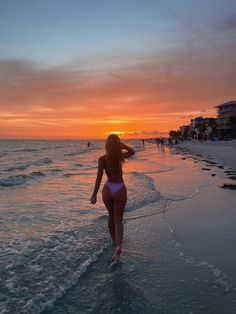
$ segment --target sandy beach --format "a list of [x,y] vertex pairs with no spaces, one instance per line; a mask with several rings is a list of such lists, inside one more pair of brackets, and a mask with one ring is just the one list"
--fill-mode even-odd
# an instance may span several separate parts
[[200,143],[199,141],[195,140],[193,141],[185,141],[180,144],[177,145],[178,147],[190,150],[192,152],[198,154],[200,154],[205,157],[209,157],[209,156],[222,163],[229,166],[236,167],[236,140],[228,141],[208,141]]

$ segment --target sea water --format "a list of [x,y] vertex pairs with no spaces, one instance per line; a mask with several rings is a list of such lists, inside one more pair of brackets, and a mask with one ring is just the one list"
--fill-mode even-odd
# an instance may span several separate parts
[[[195,197],[204,188],[211,185],[214,179],[209,173],[200,170],[199,165],[192,160],[184,160],[171,149],[149,144],[143,147],[142,142],[133,140],[126,143],[136,149],[136,154],[124,163],[124,177],[128,192],[128,200],[124,217],[125,230],[123,260],[115,271],[110,269],[108,260],[113,248],[108,234],[106,222],[108,216],[99,193],[97,205],[91,205],[89,199],[93,190],[96,177],[98,157],[104,154],[104,141],[93,141],[93,147],[87,147],[87,141],[0,141],[0,256],[0,313],[92,313],[196,313],[206,308],[200,303],[192,302],[186,287],[186,296],[182,295],[182,302],[176,307],[179,301],[172,297],[180,285],[184,286],[184,281],[189,280],[198,284],[202,276],[210,280],[211,276],[216,276],[224,290],[230,288],[225,275],[206,261],[195,261],[183,247],[181,240],[176,237],[174,227],[165,220],[171,203]],[[160,270],[166,286],[154,279]],[[188,273],[185,279],[173,270],[179,269]],[[173,278],[177,284],[173,287],[168,287],[168,283],[173,282]],[[216,291],[209,289],[209,295]],[[233,298],[228,301],[233,305]]]

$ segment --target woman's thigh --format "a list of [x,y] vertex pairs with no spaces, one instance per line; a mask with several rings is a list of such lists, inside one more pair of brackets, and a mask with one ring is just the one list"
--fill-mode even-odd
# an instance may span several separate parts
[[121,222],[123,218],[123,215],[124,211],[127,201],[127,190],[125,186],[123,187],[115,193],[113,200],[114,199],[113,205],[114,207],[114,217],[116,222]]
[[106,185],[104,185],[102,191],[102,196],[104,204],[107,209],[109,213],[109,215],[113,215],[114,213],[114,205],[112,196],[109,189]]

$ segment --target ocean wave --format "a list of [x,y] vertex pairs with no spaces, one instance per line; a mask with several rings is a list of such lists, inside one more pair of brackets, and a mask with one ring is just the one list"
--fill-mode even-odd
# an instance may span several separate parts
[[79,150],[68,153],[67,153],[63,156],[76,156],[82,154],[86,154],[84,153],[92,152],[90,151],[96,149],[94,148],[86,148],[82,150],[81,149]]
[[[66,173],[62,175],[66,177],[77,176],[87,176],[85,177],[91,176],[95,176],[96,174],[96,172],[68,172],[70,173]],[[86,167],[88,168],[83,168],[83,171],[90,170],[94,170],[98,168],[96,167]],[[72,170],[78,171],[78,169],[69,169]]]
[[21,149],[12,151],[13,152],[36,152],[39,150],[37,149]]
[[11,167],[5,170],[6,171],[11,171],[20,170],[24,170],[33,164],[31,163],[24,163],[24,164],[16,166]]
[[[14,240],[11,244],[6,247],[5,258],[4,262],[6,266],[2,268],[2,284],[5,289],[1,297],[3,301],[1,306],[5,306],[7,313],[41,313],[43,310],[52,308],[55,301],[59,298],[70,288],[77,283],[82,275],[89,270],[90,265],[97,260],[99,256],[111,243],[104,228],[105,220],[97,219],[93,224],[89,224],[79,228],[57,230],[36,242],[32,241],[23,242],[21,237]],[[15,248],[18,241],[22,249],[14,253],[14,260],[9,254],[9,246],[12,252]],[[96,231],[97,236],[93,237]]]
[[180,201],[193,198],[194,197],[203,189],[207,187],[212,184],[215,180],[216,179],[212,179],[202,184],[198,187],[193,188],[193,190],[189,193],[184,194],[180,195],[174,194],[162,193],[162,197],[168,200],[173,201]]
[[[160,192],[156,187],[155,182],[152,178],[147,175],[149,174],[162,172],[174,170],[171,168],[163,170],[158,171],[138,172],[130,172],[129,174],[134,177],[132,181],[133,186],[127,185],[129,192],[129,196],[126,208],[125,209],[126,212],[131,212],[140,209],[157,202],[157,208],[160,203],[162,209],[151,212],[148,211],[147,215],[155,214],[160,212],[165,213],[169,208],[169,206],[172,201],[179,201],[192,198],[196,196],[200,191],[213,183],[216,179],[211,179],[205,182],[198,187],[194,187],[193,190],[188,193],[180,195]],[[163,201],[163,207],[161,204]],[[140,216],[143,216],[142,212]]]
[[8,155],[7,154],[6,152],[1,152],[0,155],[0,157],[4,157]]
[[133,146],[133,150],[134,149],[136,153],[139,152],[146,150],[145,149],[145,147],[137,146]]
[[73,152],[64,154],[64,156],[70,156],[68,157],[76,156],[82,152],[80,151],[76,152]]
[[50,169],[50,172],[57,173],[57,172],[61,172],[64,170],[62,169],[57,168],[53,169]]
[[202,261],[197,264],[196,263],[196,267],[207,267],[212,273],[216,278],[215,283],[216,284],[220,286],[224,289],[224,292],[228,292],[233,288],[229,282],[227,281],[228,277],[224,272],[218,269],[218,268],[204,260],[205,261]]
[[45,175],[43,172],[38,171],[34,171],[29,175],[33,177],[35,176],[38,177],[46,176]]
[[27,179],[38,177],[44,177],[45,175],[44,173],[37,171],[35,171],[31,173],[26,175],[24,174],[14,176],[10,176],[2,179],[0,179],[0,186],[16,186],[21,185],[25,183]]
[[126,220],[133,220],[142,218],[159,214],[165,214],[168,210],[170,206],[171,203],[172,202],[163,198],[160,198],[158,201],[147,204],[144,204],[144,206],[139,208],[134,211],[129,211],[125,213],[125,217],[124,220],[126,223]]
[[26,314],[29,313],[40,313],[45,310],[48,309],[52,309],[54,304],[55,303],[57,299],[61,298],[64,293],[65,295],[65,292],[76,284],[84,273],[88,270],[89,266],[97,260],[99,255],[101,255],[106,248],[108,247],[109,243],[106,243],[98,250],[91,254],[91,256],[84,262],[83,262],[73,274],[70,279],[69,279],[62,285],[58,285],[60,286],[56,287],[52,284],[51,286],[54,290],[52,294],[48,299],[47,297],[47,293],[44,294],[41,292],[35,296],[24,305],[21,312]]
[[129,196],[127,204],[125,211],[132,211],[150,204],[155,202],[159,200],[161,196],[161,194],[157,189],[155,186],[153,179],[146,175],[146,174],[138,172],[130,172],[128,177],[131,177],[131,183],[132,181],[131,185],[128,179],[128,184],[127,184],[129,192]]
[[174,167],[170,167],[170,168],[155,170],[148,171],[144,171],[139,173],[148,174],[153,174],[158,173],[167,172],[175,170],[175,168]]
[[29,162],[23,163],[19,165],[14,166],[7,169],[4,171],[17,171],[24,170],[31,166],[39,166],[43,164],[49,164],[53,162],[52,160],[46,157],[47,158],[44,158],[34,162]]
[[34,164],[48,164],[52,163],[52,160],[47,157],[42,159],[41,159],[37,162]]
[[67,173],[62,175],[65,177],[69,177],[73,176],[80,175],[79,173]]
[[15,175],[17,176],[12,176],[5,178],[1,179],[0,182],[0,186],[15,186],[24,184],[26,180],[27,176],[25,175]]

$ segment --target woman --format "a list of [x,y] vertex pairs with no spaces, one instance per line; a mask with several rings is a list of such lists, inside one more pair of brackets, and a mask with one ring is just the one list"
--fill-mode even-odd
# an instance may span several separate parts
[[[103,201],[107,209],[109,214],[108,219],[108,226],[111,237],[116,247],[114,253],[112,257],[112,261],[117,262],[119,259],[121,252],[121,246],[123,238],[123,224],[122,222],[124,209],[126,205],[127,199],[127,192],[125,184],[123,179],[122,172],[122,163],[124,159],[134,155],[135,151],[123,143],[121,143],[120,138],[116,134],[112,134],[108,136],[106,143],[106,154],[98,159],[98,168],[94,191],[90,199],[91,203],[94,204],[97,202],[97,195],[101,182],[104,169],[108,179],[104,185],[102,192]],[[122,152],[123,148],[127,152]]]

